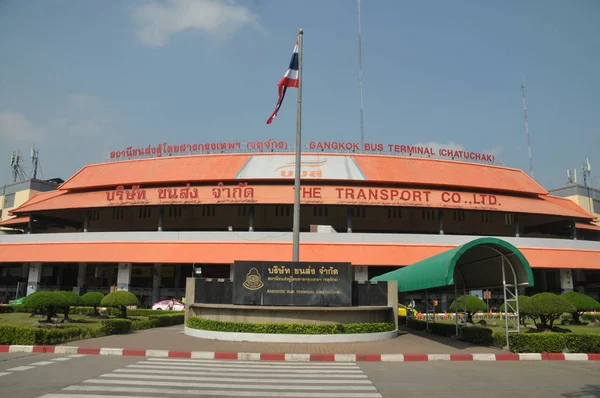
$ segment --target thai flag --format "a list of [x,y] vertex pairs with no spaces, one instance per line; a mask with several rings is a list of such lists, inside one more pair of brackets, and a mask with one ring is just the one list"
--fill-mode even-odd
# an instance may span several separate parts
[[298,87],[298,40],[297,38],[295,45],[293,54],[287,71],[283,77],[278,84],[278,95],[279,97],[275,109],[267,121],[267,124],[271,124],[274,118],[276,117],[284,98],[288,87]]

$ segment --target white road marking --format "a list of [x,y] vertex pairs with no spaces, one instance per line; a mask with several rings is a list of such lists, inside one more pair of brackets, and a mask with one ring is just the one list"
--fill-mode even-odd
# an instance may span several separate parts
[[[213,371],[206,371],[200,370],[196,371],[176,370],[139,369],[118,369],[114,372],[123,373],[135,373],[175,375],[206,376],[212,376],[214,377],[221,374]],[[325,378],[367,378],[366,374],[336,374],[304,373],[300,374],[292,372],[295,379],[308,378],[312,378],[316,379]],[[248,373],[231,371],[227,371],[226,374],[232,377],[260,377],[265,375],[265,372],[259,373]],[[268,372],[270,378],[280,378],[287,379],[290,377],[290,373],[273,374]]]
[[29,365],[47,365],[55,363],[56,362],[48,361],[41,361],[39,362],[32,363]]
[[[296,362],[278,361],[237,360],[228,360],[227,364],[259,364],[266,365],[289,366],[327,366],[340,367],[347,366],[352,367],[357,365],[355,363],[343,362],[338,363],[336,362],[320,362],[316,361],[312,362],[304,362],[300,361]],[[190,359],[162,358],[148,358],[147,362],[157,362],[164,363],[168,362],[188,364],[195,363],[203,363],[214,364],[216,360]],[[220,363],[224,363],[222,360]]]
[[[281,383],[283,380],[276,378],[260,378],[256,377],[246,378],[233,378],[225,376],[211,376],[209,377],[194,377],[193,381],[206,381],[234,383]],[[138,379],[147,379],[156,380],[160,379],[175,380],[181,380],[188,381],[192,379],[188,376],[162,375],[150,374],[152,375],[134,374],[120,374],[103,374],[98,377],[111,378]],[[308,380],[297,381],[296,383],[307,384],[371,384],[370,380],[362,379],[358,380],[346,379],[316,379],[312,378]],[[264,377],[267,375],[263,374],[260,376]],[[285,377],[289,379],[289,375]]]
[[8,375],[13,373],[11,372],[0,372],[0,377],[3,376]]
[[36,367],[34,366],[18,366],[20,367],[16,367],[9,369],[6,370],[10,371],[22,371],[32,369]]
[[59,357],[57,358],[53,358],[52,361],[65,361],[73,359],[74,358],[68,357]]

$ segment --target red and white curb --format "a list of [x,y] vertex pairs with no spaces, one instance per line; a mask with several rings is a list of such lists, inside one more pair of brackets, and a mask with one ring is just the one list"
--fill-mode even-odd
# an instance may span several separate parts
[[444,361],[529,361],[552,360],[581,361],[600,361],[600,354],[570,353],[480,353],[468,354],[464,353],[450,354],[306,354],[223,352],[189,351],[157,350],[144,350],[113,348],[94,348],[67,346],[17,345],[0,345],[0,353],[7,352],[70,354],[153,357],[232,360],[281,361],[298,362],[302,361],[353,362],[414,362],[419,361],[423,362]]

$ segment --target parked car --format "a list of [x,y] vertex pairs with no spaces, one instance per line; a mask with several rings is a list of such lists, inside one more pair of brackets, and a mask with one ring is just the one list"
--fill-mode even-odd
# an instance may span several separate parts
[[[169,310],[169,305],[171,301],[172,300],[166,300],[162,300],[152,305],[152,310]],[[179,311],[183,311],[185,308],[185,304],[178,300],[173,300],[173,306],[172,310]]]

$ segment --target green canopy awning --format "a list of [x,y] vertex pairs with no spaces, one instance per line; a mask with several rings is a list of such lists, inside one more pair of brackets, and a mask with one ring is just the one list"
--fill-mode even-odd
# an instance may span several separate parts
[[[503,256],[508,269],[513,268],[518,286],[533,286],[534,282],[531,268],[526,258],[515,246],[503,240],[496,238],[479,238],[465,244],[410,265],[370,279],[376,281],[385,281],[394,280],[398,282],[398,292],[404,292],[447,287],[455,284],[455,276],[458,272],[460,281],[466,289],[486,287],[503,286],[502,269],[502,260]],[[507,283],[513,283],[513,272],[506,273]]]

